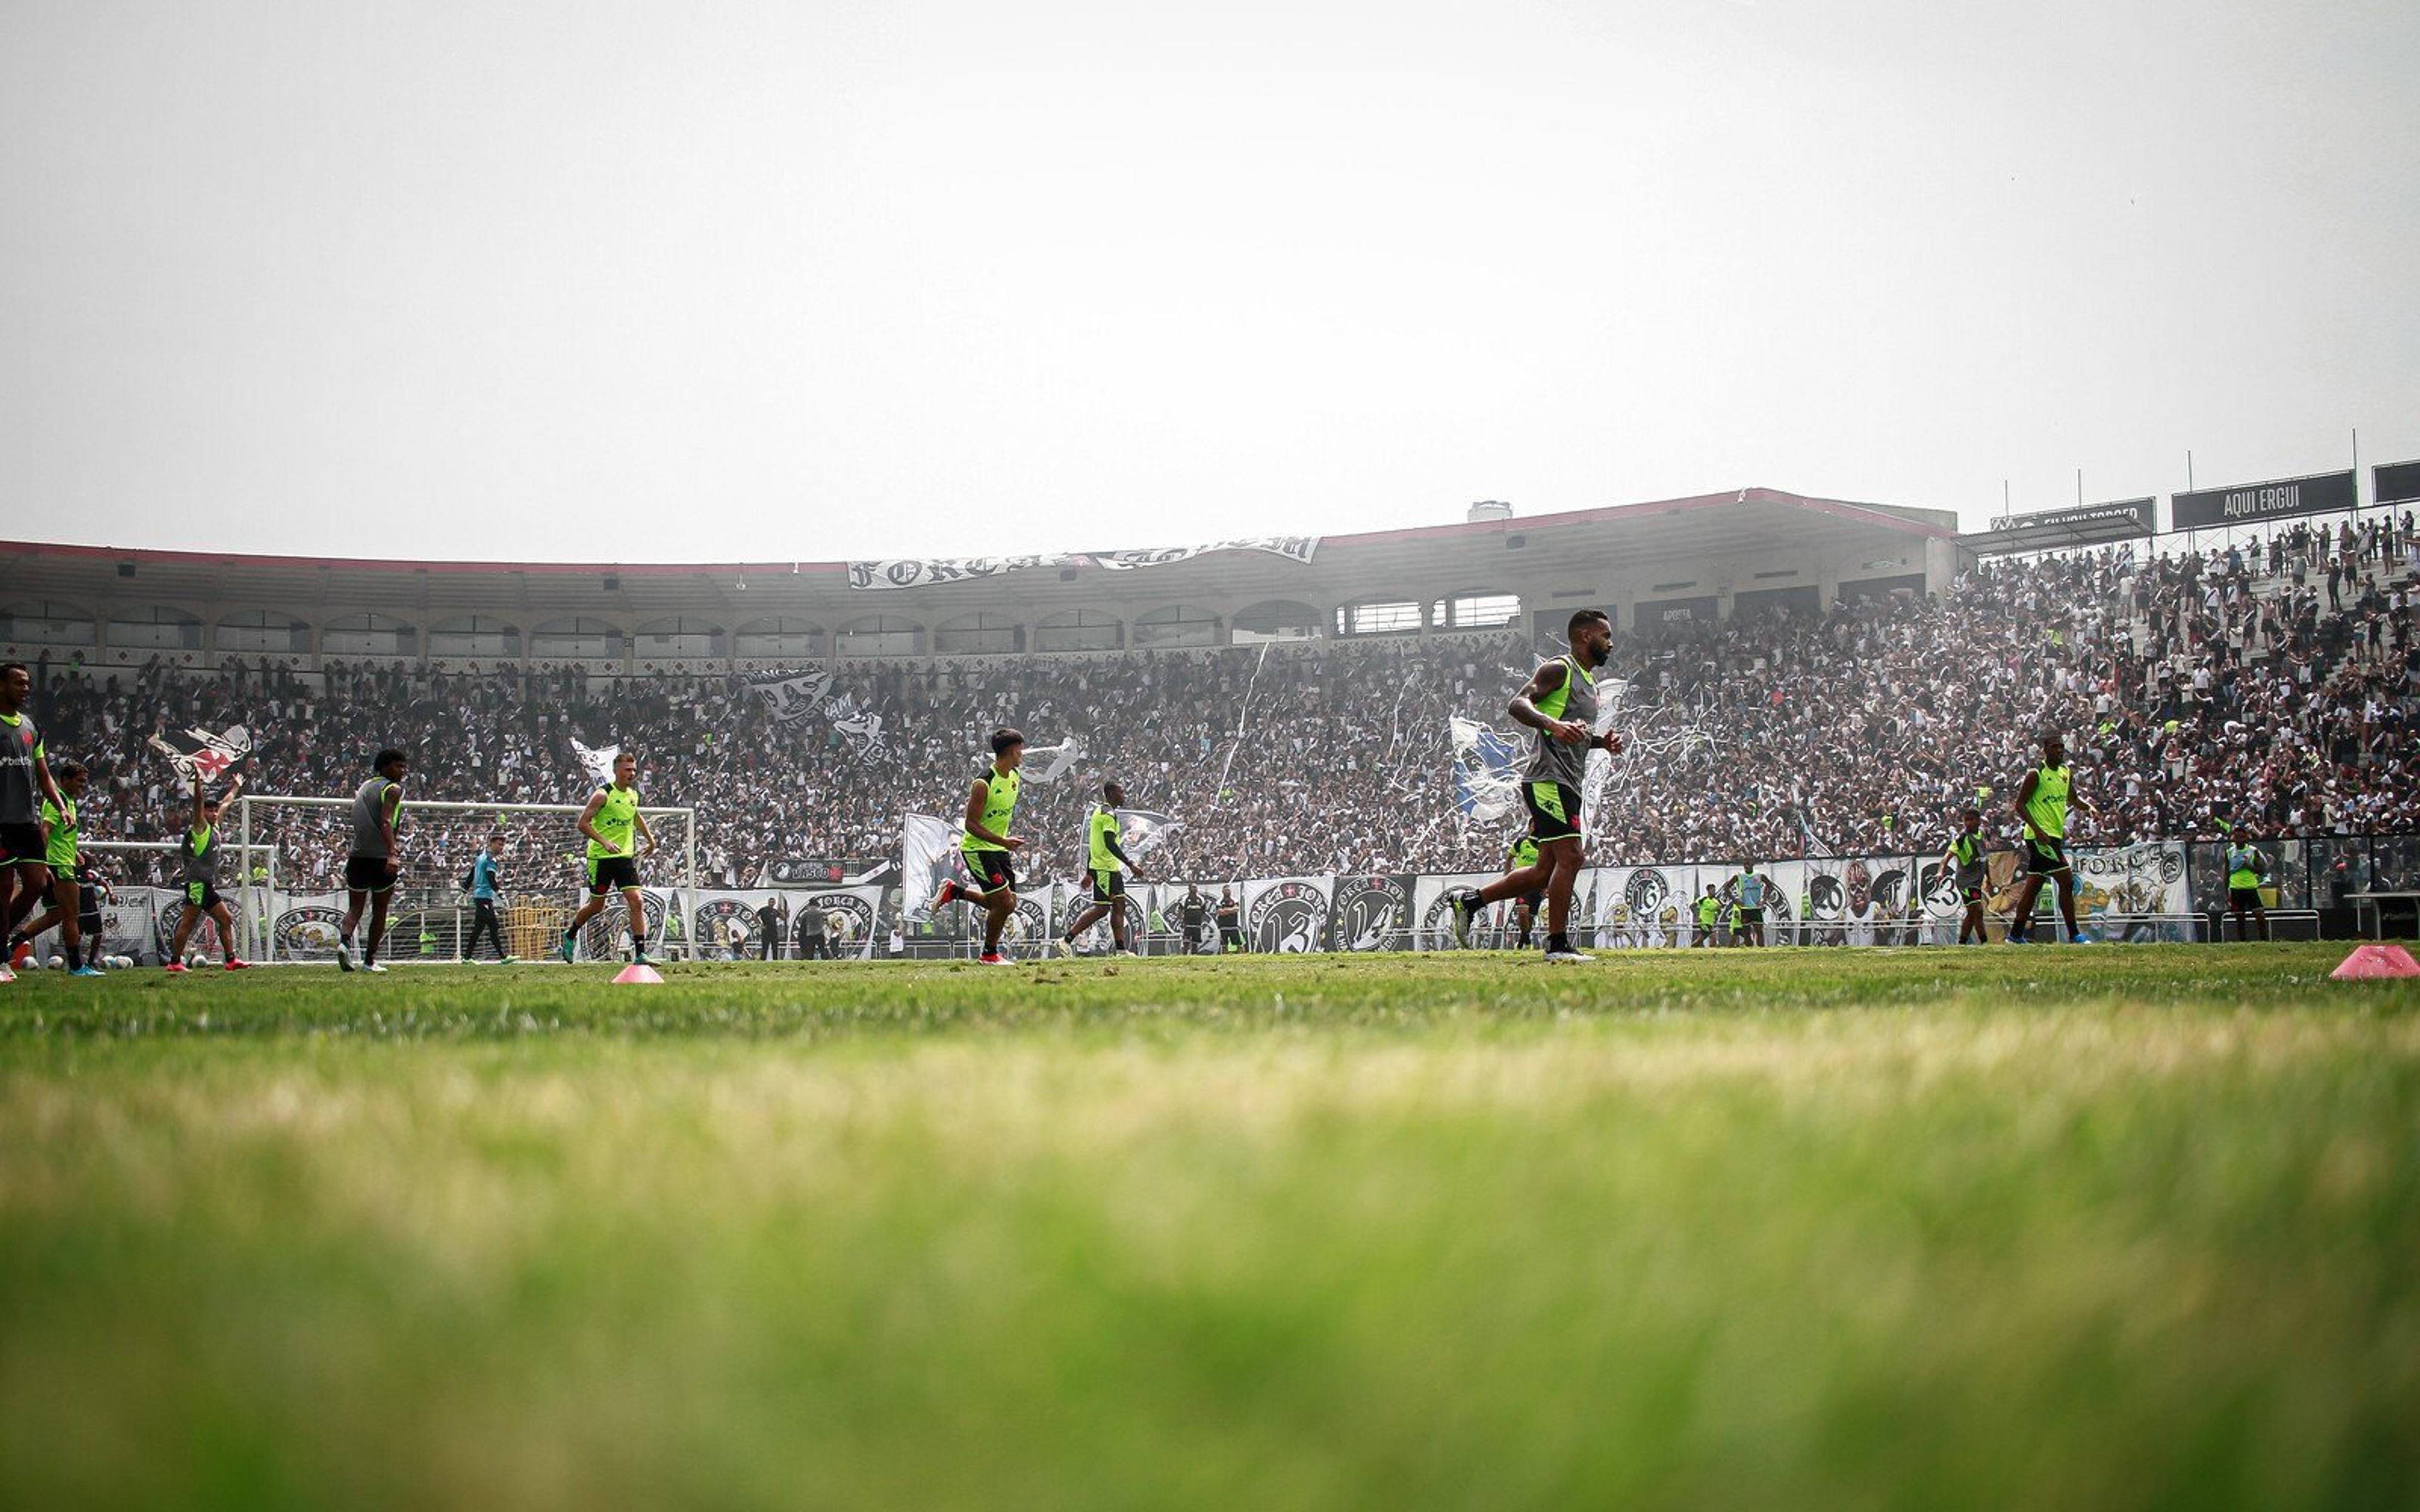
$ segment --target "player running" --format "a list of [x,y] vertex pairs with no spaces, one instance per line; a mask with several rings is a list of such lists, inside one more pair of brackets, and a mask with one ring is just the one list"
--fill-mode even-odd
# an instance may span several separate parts
[[[564,932],[558,953],[566,964],[574,961],[579,930],[606,907],[607,894],[618,888],[626,904],[633,964],[646,964],[644,907],[637,859],[656,848],[657,841],[639,809],[635,755],[625,750],[614,757],[611,780],[597,790],[577,820],[577,829],[587,838],[586,856],[588,897]],[[635,851],[633,830],[646,850]]]
[[[61,795],[57,801],[45,797],[40,806],[40,823],[44,840],[43,858],[49,874],[52,903],[50,910],[27,922],[9,937],[11,963],[22,968],[33,954],[31,942],[54,927],[59,928],[70,975],[93,978],[102,973],[84,959],[83,883],[79,863],[78,805],[86,786],[87,771],[79,762],[64,761],[52,773]],[[99,949],[99,936],[93,935],[93,949]]]
[[985,939],[980,964],[990,965],[1014,964],[1000,949],[1000,940],[1016,905],[1015,879],[1011,855],[1024,845],[1023,840],[1009,834],[1020,791],[1025,737],[1014,728],[1001,728],[991,735],[992,763],[975,775],[965,812],[960,860],[978,886],[945,880],[930,906],[933,913],[962,899],[985,910]]
[[1985,848],[1979,833],[1981,815],[1979,808],[1969,806],[1961,810],[1962,827],[1951,837],[1942,859],[1963,908],[1957,943],[1987,943],[1985,914],[1987,866]]
[[1507,707],[1512,719],[1537,732],[1537,744],[1524,773],[1523,795],[1540,860],[1478,889],[1461,889],[1450,898],[1452,928],[1457,943],[1466,948],[1480,910],[1504,899],[1545,893],[1549,931],[1544,959],[1553,964],[1591,960],[1572,948],[1567,933],[1570,899],[1584,861],[1581,796],[1588,754],[1595,748],[1617,754],[1622,748],[1619,735],[1593,733],[1599,707],[1594,672],[1609,658],[1613,633],[1609,618],[1603,609],[1583,609],[1573,614],[1566,626],[1571,652],[1540,666]]
[[1140,868],[1123,850],[1115,810],[1125,805],[1122,785],[1111,780],[1103,786],[1104,803],[1095,807],[1088,818],[1089,879],[1092,889],[1092,906],[1073,919],[1056,943],[1061,956],[1073,956],[1076,938],[1106,916],[1110,918],[1114,950],[1119,955],[1130,955],[1127,902],[1125,889],[1124,869],[1133,869],[1137,881],[1143,880]]
[[2023,779],[2013,803],[2025,833],[2024,879],[2015,905],[2007,941],[2011,944],[2028,943],[2032,908],[2045,879],[2056,879],[2058,905],[2071,944],[2091,944],[2077,922],[2072,871],[2067,854],[2067,824],[2072,793],[2072,777],[2062,737],[2054,731],[2040,735],[2042,764]]
[[244,970],[248,964],[236,954],[236,931],[230,911],[215,887],[222,847],[216,826],[224,800],[232,800],[242,786],[240,773],[232,779],[223,800],[209,799],[197,773],[194,784],[194,804],[191,825],[179,842],[184,887],[179,918],[173,933],[166,968],[171,975],[188,972],[183,954],[189,938],[205,916],[216,923],[225,971]]
[[[32,694],[31,672],[23,662],[0,663],[0,928],[11,933],[51,889],[39,800],[46,797],[54,807],[59,805],[60,792],[47,764],[43,741],[27,709]],[[0,964],[0,981],[14,980],[6,964]]]
[[408,768],[408,757],[391,747],[376,753],[373,775],[358,788],[351,803],[351,840],[344,874],[349,903],[339,924],[336,959],[341,971],[354,971],[353,935],[366,905],[371,920],[361,969],[381,975],[387,969],[376,960],[385,937],[392,891],[399,871],[399,848],[396,837],[403,799],[401,782]]

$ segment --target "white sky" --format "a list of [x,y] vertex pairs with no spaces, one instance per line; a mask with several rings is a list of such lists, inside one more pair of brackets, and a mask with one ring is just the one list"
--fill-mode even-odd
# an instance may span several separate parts
[[2420,8],[2410,0],[2087,3],[1260,4],[711,4],[0,0],[0,535],[143,546],[509,559],[777,560],[1170,545],[1233,534],[1439,524],[1485,497],[1531,514],[1746,485],[1996,514],[2005,477],[2020,510],[2123,497],[2202,486],[2340,467],[2420,456]]

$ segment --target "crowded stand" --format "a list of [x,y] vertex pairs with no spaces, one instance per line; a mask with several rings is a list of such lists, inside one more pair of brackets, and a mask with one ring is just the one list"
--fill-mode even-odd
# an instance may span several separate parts
[[[206,674],[154,662],[99,673],[42,659],[35,702],[54,761],[70,754],[93,767],[83,828],[89,840],[168,838],[184,823],[176,776],[146,745],[161,731],[244,725],[255,736],[246,784],[256,794],[349,795],[382,745],[409,752],[411,800],[577,804],[592,787],[573,742],[637,752],[645,804],[696,807],[702,887],[756,887],[779,858],[895,858],[905,812],[956,814],[995,725],[1016,725],[1038,744],[1076,738],[1084,753],[1061,780],[1030,784],[1016,827],[1038,841],[1019,865],[1034,878],[1080,874],[1084,813],[1104,776],[1122,779],[1130,804],[1180,821],[1148,868],[1156,879],[1489,869],[1500,863],[1513,825],[1467,824],[1457,808],[1449,717],[1506,727],[1505,702],[1545,646],[1504,631],[1309,639],[1196,650],[840,662],[829,688],[879,720],[878,741],[821,722],[786,722],[754,687],[780,672],[606,677],[568,665],[473,670],[444,664],[329,660],[318,676],[231,657]],[[1780,609],[1647,637],[1624,628],[1605,671],[1617,729],[1630,721],[1682,734],[1626,764],[1589,844],[1599,864],[1937,850],[1956,808],[1981,800],[1995,833],[2038,730],[2066,732],[2089,814],[2084,843],[2207,837],[2242,825],[2270,839],[2410,831],[2420,814],[2420,766],[2408,735],[2420,673],[2412,638],[2420,541],[2409,515],[2328,530],[2301,525],[2219,548],[2150,554],[2133,547],[1978,561],[1933,596],[1900,594],[1793,616]],[[345,850],[334,812],[283,833],[279,863],[289,887],[334,887]],[[432,883],[468,864],[434,831],[407,865]],[[120,863],[125,880],[147,881],[141,858]]]

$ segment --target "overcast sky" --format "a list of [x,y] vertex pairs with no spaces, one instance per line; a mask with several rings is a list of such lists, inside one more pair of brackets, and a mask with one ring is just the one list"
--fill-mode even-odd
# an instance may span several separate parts
[[1958,510],[1978,527],[2009,487],[2019,510],[2126,496],[2207,485],[2322,470],[2420,453],[2420,3],[2050,3],[1287,4],[561,4],[0,0],[0,535],[123,545],[457,558],[767,561],[1166,545],[1235,534],[1378,529],[1449,521],[1483,497],[1535,514],[1749,485]]

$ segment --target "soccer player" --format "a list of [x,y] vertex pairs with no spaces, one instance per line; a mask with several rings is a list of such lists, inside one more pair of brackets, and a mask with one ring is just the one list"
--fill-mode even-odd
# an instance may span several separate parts
[[1001,937],[1015,909],[1015,876],[1010,856],[1024,845],[1023,840],[1009,833],[1020,792],[1025,736],[1014,728],[1000,728],[991,736],[992,762],[974,777],[965,812],[960,861],[980,886],[970,886],[952,879],[943,883],[931,906],[934,913],[961,898],[985,909],[985,942],[980,963],[988,965],[1014,964],[1000,949]]
[[1693,948],[1712,948],[1715,942],[1717,923],[1722,904],[1714,885],[1708,885],[1694,905],[1696,931],[1690,943]]
[[338,967],[347,972],[354,970],[352,941],[355,930],[366,906],[370,915],[370,927],[363,956],[363,969],[371,973],[385,973],[377,957],[384,939],[392,890],[400,868],[396,834],[403,799],[401,782],[408,768],[408,757],[391,747],[376,753],[373,775],[358,788],[351,804],[351,841],[345,871],[348,906],[340,921],[336,952]]
[[[1531,948],[1533,923],[1544,903],[1544,892],[1540,890],[1521,895],[1513,901],[1517,936],[1514,949],[1526,949]],[[1507,864],[1508,873],[1536,867],[1540,857],[1536,841],[1525,833],[1515,840],[1508,852]]]
[[1764,897],[1765,881],[1754,872],[1752,862],[1743,861],[1739,874],[1730,880],[1728,888],[1737,907],[1735,934],[1739,942],[1749,947],[1763,946]]
[[[61,932],[65,956],[70,975],[89,977],[102,974],[83,959],[83,887],[79,869],[77,806],[86,785],[86,769],[79,763],[64,760],[53,772],[61,798],[41,800],[40,823],[44,840],[44,856],[53,904],[47,913],[29,920],[9,937],[11,963],[21,967],[32,957],[32,941],[54,926]],[[92,944],[99,949],[97,933]]]
[[[27,710],[33,690],[30,670],[21,662],[0,663],[0,927],[11,933],[51,889],[39,803],[42,797],[58,807],[60,793],[46,762],[43,740]],[[0,964],[0,981],[12,980],[7,964]]]
[[2072,871],[2067,856],[2067,824],[2072,795],[2072,777],[2062,737],[2055,732],[2045,732],[2039,737],[2042,764],[2024,776],[2013,802],[2025,836],[2024,876],[2007,940],[2011,944],[2027,943],[2033,905],[2045,879],[2056,879],[2058,903],[2071,944],[2091,944],[2077,923]]
[[500,864],[505,842],[504,835],[493,832],[472,864],[470,878],[474,918],[465,959],[474,959],[483,932],[494,948],[500,965],[516,962],[502,941],[498,905],[500,899]]
[[1593,733],[1598,706],[1594,671],[1609,658],[1612,640],[1611,620],[1602,609],[1575,611],[1566,625],[1571,653],[1541,665],[1507,707],[1512,719],[1537,732],[1537,744],[1524,773],[1523,795],[1541,858],[1532,867],[1511,872],[1480,889],[1462,889],[1449,900],[1456,942],[1467,948],[1473,924],[1483,907],[1505,899],[1544,891],[1547,903],[1548,934],[1544,959],[1554,964],[1584,962],[1590,958],[1574,949],[1567,935],[1570,899],[1584,859],[1581,796],[1588,753],[1598,748],[1618,754],[1622,745],[1618,735]]
[[2254,833],[2249,825],[2231,828],[2226,854],[2229,903],[2237,927],[2239,942],[2252,939],[2251,927],[2257,920],[2259,940],[2270,940],[2270,929],[2259,887],[2268,865],[2266,858],[2251,842]]
[[[605,907],[608,893],[619,889],[626,905],[634,964],[646,963],[644,910],[637,856],[654,851],[657,841],[639,809],[639,795],[635,784],[637,763],[634,753],[623,750],[614,757],[612,779],[594,794],[577,820],[578,831],[587,838],[588,897],[563,933],[559,955],[566,964],[574,960],[578,932]],[[633,831],[645,846],[644,852],[636,852]]]
[[1952,872],[1952,880],[1964,909],[1957,943],[1987,943],[1984,918],[1987,866],[1985,852],[1979,834],[1980,809],[1971,806],[1962,810],[1962,827],[1950,840],[1942,860]]
[[[236,954],[236,933],[232,914],[215,888],[221,848],[215,826],[225,800],[211,800],[197,774],[194,782],[194,804],[192,822],[180,843],[184,888],[179,919],[173,933],[166,970],[174,975],[186,973],[184,950],[191,934],[206,916],[216,924],[226,971],[245,969],[248,964]],[[231,800],[241,788],[240,774],[231,779],[225,799]]]
[[1124,869],[1133,868],[1137,880],[1144,880],[1139,868],[1122,848],[1115,810],[1125,804],[1122,785],[1109,780],[1103,788],[1104,803],[1095,807],[1088,819],[1089,877],[1093,897],[1092,907],[1074,918],[1057,943],[1061,955],[1073,955],[1075,939],[1107,915],[1110,918],[1114,950],[1120,955],[1130,955]]

